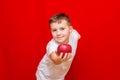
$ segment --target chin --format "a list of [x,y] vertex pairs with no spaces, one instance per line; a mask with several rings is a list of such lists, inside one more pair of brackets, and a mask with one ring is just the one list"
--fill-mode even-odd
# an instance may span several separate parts
[[57,43],[64,44],[68,43],[68,41],[60,41]]
[[56,40],[56,42],[58,42],[60,44],[64,44],[70,42],[68,40],[64,40],[60,39],[62,40]]

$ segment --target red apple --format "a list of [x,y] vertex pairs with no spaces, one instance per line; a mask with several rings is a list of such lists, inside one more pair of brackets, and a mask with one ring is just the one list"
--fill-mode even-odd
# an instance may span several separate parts
[[71,53],[72,52],[72,48],[71,45],[67,44],[60,44],[57,48],[57,52],[59,55],[62,51],[64,55],[66,53]]

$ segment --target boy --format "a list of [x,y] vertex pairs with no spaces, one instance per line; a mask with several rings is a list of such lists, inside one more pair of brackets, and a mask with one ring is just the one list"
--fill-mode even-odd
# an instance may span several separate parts
[[[69,15],[67,15],[63,13],[60,13],[55,15],[49,20],[49,24],[53,38],[54,39],[51,39],[47,45],[46,52],[45,56],[44,56],[39,65],[37,70],[36,75],[37,80],[64,80],[65,77],[67,73],[70,68],[71,64],[76,53],[76,51],[78,40],[80,37],[80,36],[76,30],[72,28],[70,20],[68,16]],[[63,53],[60,53],[60,55],[57,54],[57,48],[59,44],[70,44],[72,48],[72,52],[70,53],[66,53],[63,58],[62,55],[63,57]]]

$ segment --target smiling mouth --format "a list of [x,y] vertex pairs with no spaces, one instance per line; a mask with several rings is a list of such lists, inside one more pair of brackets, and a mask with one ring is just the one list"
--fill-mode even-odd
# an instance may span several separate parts
[[62,37],[56,37],[59,38],[64,38]]
[[58,40],[62,40],[64,38],[62,37],[57,37]]

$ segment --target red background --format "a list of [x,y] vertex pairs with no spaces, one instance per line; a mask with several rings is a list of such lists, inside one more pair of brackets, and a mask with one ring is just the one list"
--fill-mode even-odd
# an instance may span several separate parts
[[82,36],[79,42],[77,53],[75,57],[74,61],[68,74],[66,77],[66,80],[120,80],[119,74],[120,74],[119,64],[120,42],[120,9],[119,2],[115,0],[42,0],[44,1],[36,0],[22,0],[18,1],[14,0],[1,0],[0,3],[0,80],[35,80],[35,73],[39,62],[45,53],[45,48],[47,43],[51,38],[51,34],[49,29],[48,22],[49,18],[54,14],[59,12],[63,12],[67,13],[70,17],[73,25],[78,31],[81,35]]

